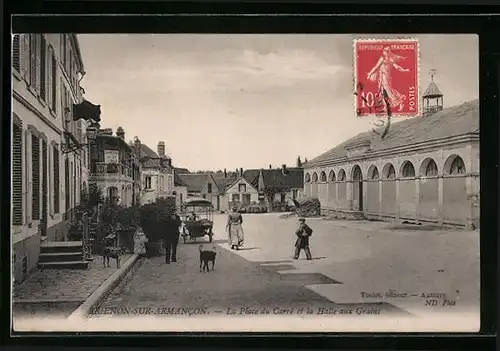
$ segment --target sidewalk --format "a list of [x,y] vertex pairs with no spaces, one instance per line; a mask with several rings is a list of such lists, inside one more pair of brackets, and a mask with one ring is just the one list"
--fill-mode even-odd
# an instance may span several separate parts
[[[18,318],[28,316],[32,317],[38,314],[54,316],[60,316],[67,317],[80,305],[114,273],[117,271],[116,262],[112,260],[111,267],[103,267],[102,258],[96,255],[93,262],[90,262],[88,269],[83,270],[63,269],[50,269],[42,270],[38,269],[32,273],[26,280],[18,284],[14,285],[12,294],[13,306],[13,317]],[[132,255],[128,254],[122,257],[121,262],[121,268]]]

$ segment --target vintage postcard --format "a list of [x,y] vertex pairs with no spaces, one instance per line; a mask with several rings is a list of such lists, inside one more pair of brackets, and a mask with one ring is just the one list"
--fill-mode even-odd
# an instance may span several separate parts
[[480,326],[479,210],[479,92],[478,37],[474,35],[325,35],[57,34],[12,34],[12,167],[11,171],[12,309],[13,331],[302,332],[477,332]]

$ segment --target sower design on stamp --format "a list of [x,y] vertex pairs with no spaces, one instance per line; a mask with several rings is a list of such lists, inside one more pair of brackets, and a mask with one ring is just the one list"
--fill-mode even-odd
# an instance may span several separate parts
[[355,106],[358,117],[385,115],[411,117],[417,116],[420,110],[419,95],[419,83],[418,79],[419,71],[419,45],[417,39],[410,39],[368,40],[363,39],[354,41]]

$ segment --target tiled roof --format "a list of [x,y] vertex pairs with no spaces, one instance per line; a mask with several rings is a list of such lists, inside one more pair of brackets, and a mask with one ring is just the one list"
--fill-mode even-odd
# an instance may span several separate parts
[[263,176],[264,186],[266,186],[289,189],[290,188],[303,188],[303,168],[286,168],[286,171],[280,168],[280,169],[262,169]]
[[188,169],[184,168],[173,167],[175,168],[174,169],[175,173],[180,174],[189,174],[191,173]]
[[423,97],[439,97],[443,96],[443,95],[440,91],[437,86],[434,82],[431,82],[425,92],[422,96]]
[[479,100],[474,100],[462,104],[445,109],[428,116],[423,116],[407,119],[400,122],[392,123],[388,132],[384,139],[372,131],[359,134],[328,151],[309,161],[304,167],[311,167],[319,162],[338,159],[347,156],[346,147],[362,141],[371,141],[370,152],[391,149],[403,146],[410,146],[413,144],[467,134],[478,133],[479,123]]
[[236,178],[234,177],[225,177],[222,175],[216,174],[212,174],[213,179],[216,184],[218,188],[220,193],[224,193],[227,189],[230,186],[235,182]]
[[178,174],[177,176],[182,183],[187,187],[188,192],[199,192],[201,191],[203,186],[207,180],[209,175],[210,174]]
[[186,186],[186,185],[183,181],[176,172],[175,174],[174,172],[174,186]]
[[[149,157],[154,158],[142,162],[142,167],[145,168],[160,168],[160,164],[159,155],[146,145],[145,144],[141,144],[141,158],[145,157]],[[171,158],[167,156],[163,156],[164,159],[169,159]]]
[[259,179],[260,171],[259,169],[247,169],[249,170],[244,170],[243,174],[243,178],[253,186],[257,188]]

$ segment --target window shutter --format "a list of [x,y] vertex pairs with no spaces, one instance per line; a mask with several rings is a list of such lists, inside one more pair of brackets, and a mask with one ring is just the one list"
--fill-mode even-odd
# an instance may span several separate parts
[[32,220],[40,220],[40,146],[40,140],[37,135],[32,134]]
[[13,128],[12,151],[12,194],[13,216],[12,220],[13,225],[22,225],[23,223],[22,185],[23,179],[23,156],[22,151],[23,147],[22,136],[22,127],[14,123]]
[[30,86],[36,90],[36,83],[37,79],[36,74],[36,35],[30,35],[30,42],[29,46],[30,58],[30,80],[29,82]]
[[47,83],[46,74],[47,76],[46,64],[47,58],[46,60],[47,55],[46,42],[44,35],[40,35],[40,57],[39,55],[40,63],[40,97],[45,101],[47,101]]
[[28,83],[30,82],[30,74],[29,76],[30,68],[30,36],[27,34],[22,34],[21,36],[20,34],[21,48],[21,74],[25,81]]
[[54,178],[53,187],[54,185],[53,194],[54,203],[53,205],[54,213],[59,213],[60,211],[60,172],[59,165],[60,167],[59,153],[59,149],[58,145],[54,145],[56,146],[53,146],[53,168]]
[[46,83],[47,89],[47,102],[50,109],[53,110],[53,83],[52,78],[53,80],[52,74],[53,76],[52,69],[52,48],[48,45],[46,64],[46,69],[47,85]]
[[20,72],[20,36],[20,34],[13,35],[13,50],[12,65],[15,70],[19,72]]
[[38,34],[34,35],[35,41],[35,48],[34,57],[35,61],[34,76],[34,85],[35,89],[39,94],[41,91],[41,81],[40,77],[41,73],[41,39],[42,35]]
[[55,114],[57,111],[57,63],[53,49],[51,47],[51,61],[52,69],[51,67],[52,91],[52,108]]
[[80,143],[83,143],[82,136],[82,128],[81,121],[79,120],[74,122],[76,125],[76,132],[77,138]]

